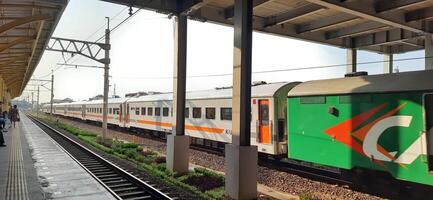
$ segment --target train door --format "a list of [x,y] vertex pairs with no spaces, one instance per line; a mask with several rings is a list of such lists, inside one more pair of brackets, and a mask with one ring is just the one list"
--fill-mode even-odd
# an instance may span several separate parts
[[428,167],[430,172],[433,172],[433,94],[426,94],[424,98],[425,118],[425,122],[427,145],[427,151]]
[[123,104],[119,104],[119,107],[118,118],[119,116],[118,120],[119,118],[119,124],[117,124],[121,127],[123,127],[124,123],[123,125]]
[[85,119],[86,109],[85,105],[82,105],[81,107],[81,111],[82,119]]
[[125,127],[129,128],[131,126],[129,125],[130,119],[130,108],[129,103],[125,103],[126,107],[125,105]]
[[259,100],[258,102],[259,116],[258,114],[259,120],[259,133],[258,140],[259,138],[259,143],[266,144],[270,144],[271,140],[270,128],[269,111],[269,100]]

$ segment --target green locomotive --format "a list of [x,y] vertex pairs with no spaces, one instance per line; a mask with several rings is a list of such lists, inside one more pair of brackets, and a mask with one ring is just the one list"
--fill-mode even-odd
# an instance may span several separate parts
[[433,186],[433,82],[433,70],[380,75],[362,76],[305,82],[298,85],[289,91],[287,100],[288,146],[288,158],[345,169],[362,168],[387,172],[397,179]]

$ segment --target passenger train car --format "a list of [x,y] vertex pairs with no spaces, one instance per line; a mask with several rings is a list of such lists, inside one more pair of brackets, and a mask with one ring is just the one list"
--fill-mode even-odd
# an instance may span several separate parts
[[[294,160],[334,167],[345,170],[361,169],[377,172],[385,172],[398,179],[433,186],[433,71],[425,71],[378,75],[350,77],[335,79],[287,83],[277,83],[252,86],[251,115],[251,145],[257,145],[259,151],[266,154],[283,156]],[[211,90],[187,92],[185,132],[192,137],[192,142],[197,143],[203,142],[215,147],[221,144],[231,142],[231,88]],[[161,133],[172,132],[172,93],[127,98],[109,99],[109,124],[116,126],[140,130],[149,130]],[[102,101],[97,101],[54,104],[55,114],[91,121],[102,121]]]
[[304,82],[291,89],[288,94],[288,153],[289,158],[345,169],[359,168],[385,172],[399,179],[433,186],[433,70],[425,71],[354,77]]
[[[287,151],[287,126],[286,128],[287,103],[286,99],[288,91],[299,82],[293,83],[282,83],[258,84],[252,87],[251,114],[252,119],[251,127],[252,133],[251,144],[258,146],[260,152],[273,155],[285,155]],[[232,88],[219,88],[221,89],[187,92],[186,96],[185,125],[185,130],[186,134],[192,136],[192,143],[205,144],[214,147],[222,146],[222,144],[231,142],[231,121],[232,115],[231,104]],[[108,110],[108,124],[116,126],[138,130],[149,130],[164,134],[172,131],[172,117],[173,113],[172,106],[172,93],[162,94],[149,95],[133,98],[119,98],[109,99]],[[91,121],[102,122],[102,100],[95,100],[95,101],[55,104],[53,112],[58,115]],[[49,107],[45,107],[44,111],[48,112]]]

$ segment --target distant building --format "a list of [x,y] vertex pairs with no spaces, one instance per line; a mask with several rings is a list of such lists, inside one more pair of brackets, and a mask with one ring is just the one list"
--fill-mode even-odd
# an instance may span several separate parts
[[90,100],[88,101],[99,100],[103,99],[103,95],[97,95],[88,99]]
[[68,103],[75,102],[70,98],[67,98],[63,99],[53,99],[53,103],[55,104],[60,103]]

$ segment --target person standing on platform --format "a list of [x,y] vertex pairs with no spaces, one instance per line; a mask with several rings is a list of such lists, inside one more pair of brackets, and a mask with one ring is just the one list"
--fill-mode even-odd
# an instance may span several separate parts
[[3,130],[5,130],[6,120],[6,115],[3,114],[5,113],[1,111],[1,108],[0,110],[0,126],[1,130],[5,131]]
[[17,105],[14,105],[13,108],[11,108],[9,112],[9,116],[11,121],[12,124],[13,122],[13,124],[14,129],[16,125],[16,121],[20,120],[19,119],[19,115],[17,107]]

